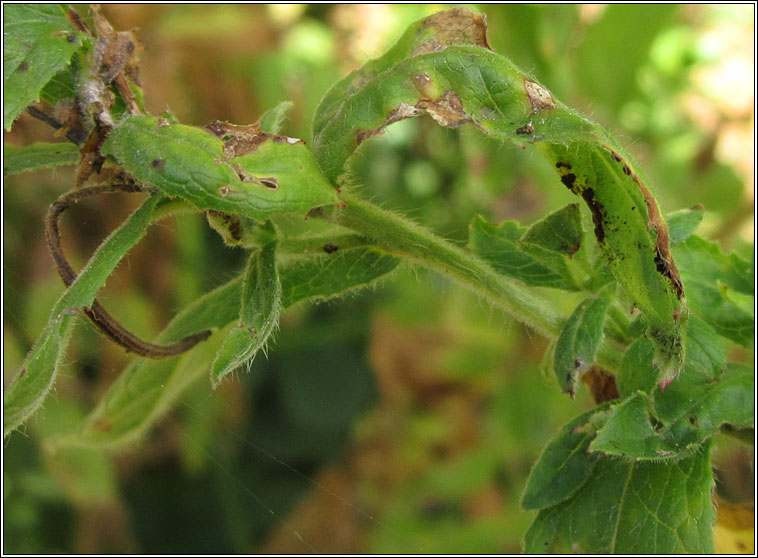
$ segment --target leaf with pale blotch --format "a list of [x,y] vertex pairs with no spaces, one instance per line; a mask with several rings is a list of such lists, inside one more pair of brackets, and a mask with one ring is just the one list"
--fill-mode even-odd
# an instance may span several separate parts
[[18,374],[4,394],[4,435],[8,435],[37,410],[54,384],[56,375],[64,355],[74,318],[80,309],[91,306],[98,291],[130,248],[140,240],[149,224],[155,208],[161,197],[154,196],[148,200],[118,229],[111,234],[98,249],[70,287],[64,293],[52,309],[45,329],[26,358]]
[[258,220],[265,220],[268,216],[280,213],[295,213],[304,214],[314,207],[335,203],[337,199],[336,191],[322,176],[308,148],[301,141],[286,137],[263,134],[248,137],[245,152],[225,149],[225,142],[203,129],[172,123],[167,119],[141,116],[134,116],[123,121],[111,132],[101,148],[101,153],[114,157],[124,168],[138,179],[158,188],[169,196],[182,198],[202,210],[209,209],[232,214],[240,214]]
[[588,453],[589,445],[595,435],[596,429],[592,422],[592,417],[607,408],[606,404],[581,415],[564,426],[544,450],[530,474],[521,504],[524,509],[541,509],[553,506],[569,498],[580,489],[591,476],[599,456]]
[[276,241],[265,244],[260,250],[254,252],[249,259],[243,287],[240,320],[238,327],[232,330],[219,351],[211,369],[211,384],[215,389],[225,376],[243,366],[250,365],[258,351],[264,348],[278,325],[281,308],[281,299],[282,289],[276,262]]
[[592,476],[571,498],[557,505],[540,511],[526,535],[524,547],[526,553],[541,554],[671,554],[675,553],[704,554],[713,552],[712,528],[715,518],[711,497],[713,483],[710,465],[710,444],[706,443],[702,450],[675,463],[631,462],[608,456],[600,457],[594,468]]
[[582,374],[591,367],[594,362],[603,334],[603,325],[606,313],[612,301],[613,285],[605,286],[597,295],[589,296],[579,304],[565,323],[556,343],[553,370],[560,386],[564,392],[574,395],[576,391],[576,386]]
[[40,91],[56,74],[67,66],[73,54],[89,39],[83,34],[75,30],[65,14],[65,8],[54,4],[9,4],[3,8],[3,78],[4,106],[3,123],[4,129],[9,130],[17,117],[29,104],[40,99]]
[[[391,123],[426,114],[442,126],[453,128],[468,124],[495,139],[537,149],[557,172],[561,183],[585,202],[592,215],[594,233],[605,263],[630,300],[645,313],[649,336],[654,344],[662,382],[668,382],[683,369],[685,352],[684,321],[675,317],[685,311],[682,284],[669,249],[667,226],[648,181],[632,158],[605,130],[553,98],[552,93],[505,58],[491,51],[486,40],[486,25],[482,16],[459,7],[416,22],[386,54],[368,63],[333,87],[326,95],[314,118],[312,145],[317,162],[329,180],[335,181],[345,173],[351,155],[363,142],[382,133]],[[559,282],[563,279],[546,273],[542,262],[512,250],[513,237],[506,238],[492,259],[532,281]]]
[[7,176],[23,172],[66,165],[75,165],[79,159],[79,149],[76,145],[68,143],[50,143],[38,142],[27,146],[21,147],[6,143],[3,147],[3,175]]

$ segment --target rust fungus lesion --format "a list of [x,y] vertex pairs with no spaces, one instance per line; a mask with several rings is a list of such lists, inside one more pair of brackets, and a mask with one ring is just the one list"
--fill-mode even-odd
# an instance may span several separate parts
[[533,114],[541,110],[555,108],[556,105],[549,91],[536,82],[527,78],[524,78],[524,86]]

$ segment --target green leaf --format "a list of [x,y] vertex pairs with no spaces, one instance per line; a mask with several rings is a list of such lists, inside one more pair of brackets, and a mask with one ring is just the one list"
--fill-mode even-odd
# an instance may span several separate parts
[[572,203],[552,213],[531,225],[521,239],[521,243],[537,246],[563,256],[571,257],[581,248],[584,238],[584,234],[579,206],[577,203]]
[[[575,291],[576,287],[566,265],[561,256],[535,243],[524,245],[518,241],[526,234],[527,230],[514,221],[505,221],[498,225],[489,224],[482,217],[477,216],[469,227],[469,245],[472,251],[500,273],[518,279],[531,286],[545,286]],[[535,253],[539,254],[542,258],[536,257]]]
[[[208,340],[197,345],[183,355],[163,360],[135,359],[122,373],[86,420],[84,425],[79,431],[56,440],[60,446],[75,445],[115,447],[135,441],[164,414],[178,403],[184,390],[195,381],[207,373],[224,339],[238,328],[233,327],[215,334]],[[282,286],[282,307],[287,307],[306,299],[330,297],[367,285],[396,267],[401,260],[376,247],[364,246],[340,250],[331,254],[312,254],[282,261],[279,267],[279,274]],[[180,339],[194,332],[228,326],[240,317],[240,302],[243,291],[243,277],[241,276],[198,299],[177,315],[157,338],[157,342],[166,343]]]
[[28,146],[20,147],[5,142],[3,149],[4,160],[3,167],[4,176],[45,168],[50,168],[63,165],[72,165],[77,163],[79,159],[79,149],[76,145],[69,143],[48,143],[38,142]]
[[590,445],[590,451],[623,457],[632,460],[660,460],[664,458],[680,458],[690,454],[701,445],[703,437],[700,433],[688,428],[686,424],[678,425],[685,428],[675,428],[672,435],[668,435],[671,429],[661,429],[657,432],[653,427],[648,410],[647,397],[642,393],[637,393],[618,404],[611,406],[606,421]]
[[754,274],[752,265],[735,254],[727,255],[722,252],[718,245],[694,235],[673,248],[686,289],[687,297],[694,312],[715,329],[719,334],[745,346],[752,346],[754,341],[754,314],[752,304],[745,304],[745,298],[754,298]]
[[243,289],[240,322],[238,327],[232,330],[219,351],[211,370],[211,384],[215,389],[226,375],[245,365],[249,367],[258,351],[263,349],[278,325],[281,308],[281,299],[282,289],[276,265],[276,241],[271,241],[250,256]]
[[692,235],[702,220],[705,212],[703,206],[697,206],[692,208],[678,211],[671,214],[667,215],[666,220],[668,224],[670,242],[672,246],[682,243]]
[[246,131],[244,137],[231,137],[223,141],[204,129],[172,123],[167,119],[153,117],[135,116],[125,120],[111,132],[101,148],[102,153],[113,157],[140,180],[156,186],[169,196],[182,198],[202,210],[210,209],[232,214],[239,214],[258,220],[264,220],[272,214],[290,212],[303,214],[315,207],[337,202],[336,190],[323,179],[308,148],[300,140]]
[[658,379],[658,372],[653,363],[655,358],[653,345],[649,340],[643,337],[638,337],[625,352],[616,375],[616,383],[619,395],[623,398],[638,391],[650,392],[656,387]]
[[325,299],[343,294],[350,289],[367,286],[380,277],[394,270],[399,264],[401,260],[378,247],[366,246],[342,249],[330,254],[319,254],[288,261],[280,271],[282,287],[282,303],[285,308],[302,300],[317,298]]
[[559,384],[564,392],[568,393],[573,397],[576,391],[576,386],[582,374],[588,370],[594,362],[603,333],[603,324],[606,313],[612,301],[612,289],[614,285],[607,285],[598,294],[587,298],[578,305],[566,322],[556,343],[553,369]]
[[572,498],[548,509],[541,510],[525,536],[525,552],[537,554],[663,554],[680,553],[703,554],[713,552],[712,527],[716,519],[710,497],[713,483],[710,465],[710,443],[701,451],[676,463],[630,462],[613,457],[601,457],[595,466],[592,476]]
[[142,238],[161,196],[153,196],[131,215],[129,219],[103,242],[74,282],[63,294],[53,308],[45,329],[25,360],[21,370],[4,395],[4,437],[21,424],[39,408],[54,383],[57,372],[64,355],[74,318],[80,309],[91,306],[99,289],[104,285],[108,277],[130,248]]
[[688,334],[687,367],[703,375],[710,380],[716,379],[723,370],[727,363],[726,348],[723,339],[703,320],[693,315],[688,320]]
[[656,391],[651,409],[652,414],[664,424],[675,425],[683,421],[689,421],[691,427],[699,429],[703,436],[715,433],[722,424],[727,423],[743,427],[752,425],[754,421],[754,369],[745,365],[730,363],[715,379],[703,374],[688,370],[678,381],[674,382],[662,392]]
[[[648,182],[638,165],[603,129],[554,99],[548,90],[503,57],[491,51],[486,40],[486,28],[482,17],[460,7],[431,16],[413,25],[390,51],[348,76],[327,93],[314,118],[312,146],[319,165],[330,180],[337,180],[344,172],[351,154],[366,140],[383,132],[387,126],[400,120],[426,114],[442,126],[455,128],[471,122],[478,130],[501,141],[538,149],[556,170],[564,186],[583,199],[592,215],[595,236],[607,265],[631,301],[645,313],[650,337],[654,344],[663,382],[668,382],[683,369],[685,349],[683,321],[674,317],[685,312],[681,280],[670,252],[666,223]],[[546,275],[530,261],[519,261],[511,249],[507,251],[508,258],[539,276]],[[500,231],[507,241],[514,242],[512,231]]]
[[293,101],[282,101],[273,108],[263,113],[258,121],[260,131],[265,133],[274,134],[279,134],[281,130],[284,121],[288,112],[293,108]]
[[524,509],[540,509],[550,507],[567,499],[577,492],[591,476],[599,457],[588,452],[589,445],[595,435],[595,430],[590,419],[597,413],[608,407],[604,405],[581,415],[565,425],[545,449],[530,474],[521,504]]
[[3,121],[4,129],[10,130],[13,122],[30,103],[39,100],[42,88],[61,70],[68,64],[72,56],[82,45],[86,39],[84,35],[75,30],[65,15],[64,9],[55,4],[10,4],[4,7],[3,46],[3,70],[4,112]]

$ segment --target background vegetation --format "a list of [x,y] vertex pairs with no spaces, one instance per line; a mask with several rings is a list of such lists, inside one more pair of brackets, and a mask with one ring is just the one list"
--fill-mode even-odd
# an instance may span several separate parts
[[[130,358],[82,320],[67,354],[67,364],[44,408],[4,448],[4,551],[11,553],[91,552],[206,553],[301,552],[517,552],[532,515],[518,509],[527,474],[542,447],[562,424],[593,405],[584,390],[571,402],[540,369],[547,342],[438,276],[405,267],[376,289],[342,300],[286,311],[273,351],[211,395],[205,382],[185,394],[179,407],[137,447],[113,455],[87,450],[45,451],[45,440],[80,420]],[[707,212],[699,233],[753,260],[754,110],[753,6],[487,6],[491,45],[540,79],[560,99],[602,123],[628,146],[650,177],[666,213],[702,202]],[[391,44],[408,24],[444,6],[360,5],[226,5],[216,6],[106,5],[102,10],[117,30],[138,27],[142,42],[141,79],[152,114],[170,108],[183,123],[203,125],[215,119],[248,124],[283,99],[295,102],[283,133],[306,138],[314,110],[328,86]],[[447,130],[424,118],[400,122],[366,145],[354,161],[355,180],[381,205],[403,212],[448,238],[464,242],[471,216],[478,212],[491,221],[514,219],[527,223],[574,200],[543,161],[464,129]],[[240,272],[245,254],[226,247],[200,216],[189,214],[154,227],[115,275],[99,298],[128,326],[150,339],[177,309]],[[42,218],[49,204],[72,185],[72,171],[58,169],[11,177],[4,184],[4,369],[12,375],[44,325],[50,307],[64,289],[43,241]],[[718,437],[715,459],[720,510],[734,510],[718,526],[720,550],[739,550],[740,513],[752,508],[753,457],[727,439]],[[75,207],[66,219],[63,242],[78,266],[135,206],[129,198],[113,197]],[[50,130],[25,115],[4,141],[24,145],[50,137]],[[747,357],[734,345],[730,361]]]

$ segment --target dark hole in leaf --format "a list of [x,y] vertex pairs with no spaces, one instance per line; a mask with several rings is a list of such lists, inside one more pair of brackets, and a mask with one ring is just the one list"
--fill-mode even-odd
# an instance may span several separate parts
[[278,188],[278,183],[275,178],[262,178],[258,180],[260,184],[272,190],[277,190]]
[[323,250],[328,254],[335,253],[338,249],[339,248],[335,245],[330,243],[328,243],[323,246]]
[[21,63],[18,67],[18,71],[25,71],[28,69],[28,65],[26,61],[22,62]]
[[157,170],[162,170],[164,166],[165,162],[164,160],[159,158],[160,159],[155,159],[151,161],[151,167]]

